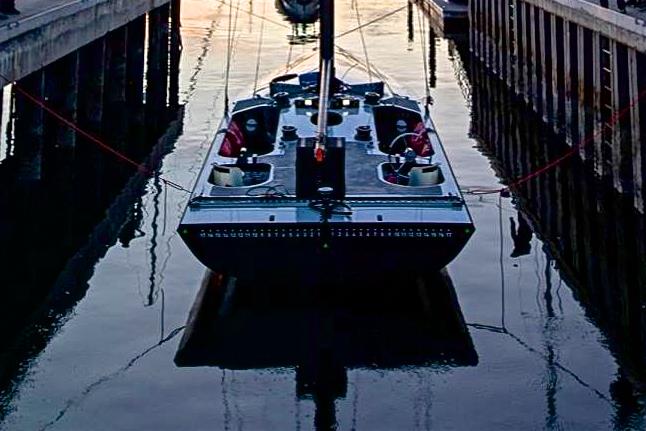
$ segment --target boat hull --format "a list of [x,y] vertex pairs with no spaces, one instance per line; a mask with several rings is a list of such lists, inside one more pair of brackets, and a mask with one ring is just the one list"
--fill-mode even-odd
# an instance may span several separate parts
[[315,224],[258,226],[242,225],[180,225],[179,230],[181,236],[192,252],[203,264],[213,271],[233,275],[240,278],[256,278],[263,275],[292,275],[297,278],[312,276],[317,277],[332,270],[337,274],[408,270],[420,272],[434,272],[443,268],[459,254],[473,233],[472,224],[456,223],[388,226],[367,224],[363,225],[337,223],[331,224],[320,223]]

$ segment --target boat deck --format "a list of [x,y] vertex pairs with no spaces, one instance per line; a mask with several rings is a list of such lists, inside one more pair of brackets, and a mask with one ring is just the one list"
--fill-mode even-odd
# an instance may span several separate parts
[[[293,261],[333,250],[327,270],[334,267],[343,272],[367,265],[396,269],[413,268],[431,271],[441,269],[459,253],[474,231],[473,223],[429,114],[424,112],[417,101],[398,96],[384,97],[382,84],[380,93],[373,92],[374,85],[339,86],[344,90],[333,97],[323,163],[315,157],[317,98],[299,75],[300,84],[281,83],[271,90],[272,98],[255,97],[237,102],[217,133],[179,227],[180,235],[200,260],[210,269],[245,276],[283,271],[270,257],[280,248],[282,259]],[[409,250],[397,258],[384,250]],[[412,138],[398,144],[405,137]]]

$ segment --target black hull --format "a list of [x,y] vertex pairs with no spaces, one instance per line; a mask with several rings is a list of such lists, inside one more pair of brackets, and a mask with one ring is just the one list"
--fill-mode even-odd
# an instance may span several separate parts
[[[296,238],[293,229],[276,227],[272,229],[278,233],[269,238],[258,238],[258,232],[262,229],[247,227],[219,229],[208,226],[180,226],[180,233],[194,255],[210,270],[243,278],[256,278],[260,276],[280,276],[291,275],[295,278],[319,277],[327,273],[346,275],[374,271],[376,275],[380,273],[406,270],[429,273],[438,271],[445,267],[460,253],[473,232],[472,225],[442,224],[425,231],[417,228],[400,228],[375,232],[376,228],[334,226],[328,229],[325,225],[299,226],[298,230],[312,237]],[[219,233],[214,234],[206,233],[215,230]],[[371,230],[375,236],[368,236]]]

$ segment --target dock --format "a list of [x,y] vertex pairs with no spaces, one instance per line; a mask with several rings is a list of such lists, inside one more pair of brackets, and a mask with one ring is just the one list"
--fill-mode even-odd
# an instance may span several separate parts
[[425,13],[429,18],[431,23],[438,35],[444,37],[459,33],[464,33],[468,27],[468,1],[464,0],[415,0],[415,2]]
[[77,155],[76,148],[78,130],[54,120],[39,103],[47,102],[47,107],[87,132],[106,138],[110,145],[132,156],[142,148],[126,148],[125,135],[137,122],[146,128],[153,139],[164,131],[158,127],[163,121],[163,112],[168,104],[177,108],[178,72],[181,46],[179,32],[180,0],[66,0],[28,0],[18,3],[22,13],[0,22],[0,74],[3,78],[1,87],[17,82],[11,98],[3,104],[0,95],[0,106],[10,111],[8,125],[3,125],[7,158],[0,161],[0,169],[6,170],[10,164],[13,172],[12,178],[22,185],[41,183],[45,171],[54,169],[68,170]]
[[[182,111],[179,100],[180,22],[180,0],[25,0],[17,3],[21,13],[0,22],[0,74],[6,78],[0,85],[0,111],[4,110],[0,136],[0,179],[6,184],[0,191],[0,242],[7,245],[0,254],[7,267],[16,270],[4,273],[3,284],[11,294],[4,295],[0,305],[4,332],[13,333],[30,318],[31,312],[47,299],[47,288],[70,255],[87,240],[87,235],[137,173],[138,183],[145,183],[161,161],[147,162],[158,147],[169,148],[173,142],[158,143],[168,132],[170,125],[177,125]],[[108,227],[114,231],[123,225],[124,214],[119,213]],[[105,147],[118,151],[121,160],[108,152]],[[31,265],[24,265],[25,256],[34,256]],[[82,195],[83,208],[78,207]]]
[[484,0],[472,0],[470,4],[470,48],[474,57],[492,74],[504,82],[510,91],[529,106],[574,148],[596,175],[611,184],[617,192],[632,196],[636,208],[643,213],[646,208],[644,200],[644,180],[646,168],[646,22],[640,8],[631,8],[624,13],[583,0],[506,0],[499,2]]

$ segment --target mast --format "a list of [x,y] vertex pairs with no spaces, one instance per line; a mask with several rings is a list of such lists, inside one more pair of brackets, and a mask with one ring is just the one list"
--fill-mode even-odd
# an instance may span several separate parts
[[319,78],[319,99],[318,118],[317,143],[315,151],[315,157],[319,162],[323,160],[325,149],[325,145],[327,134],[327,126],[330,90],[334,79],[334,0],[321,0],[320,5],[320,55]]

